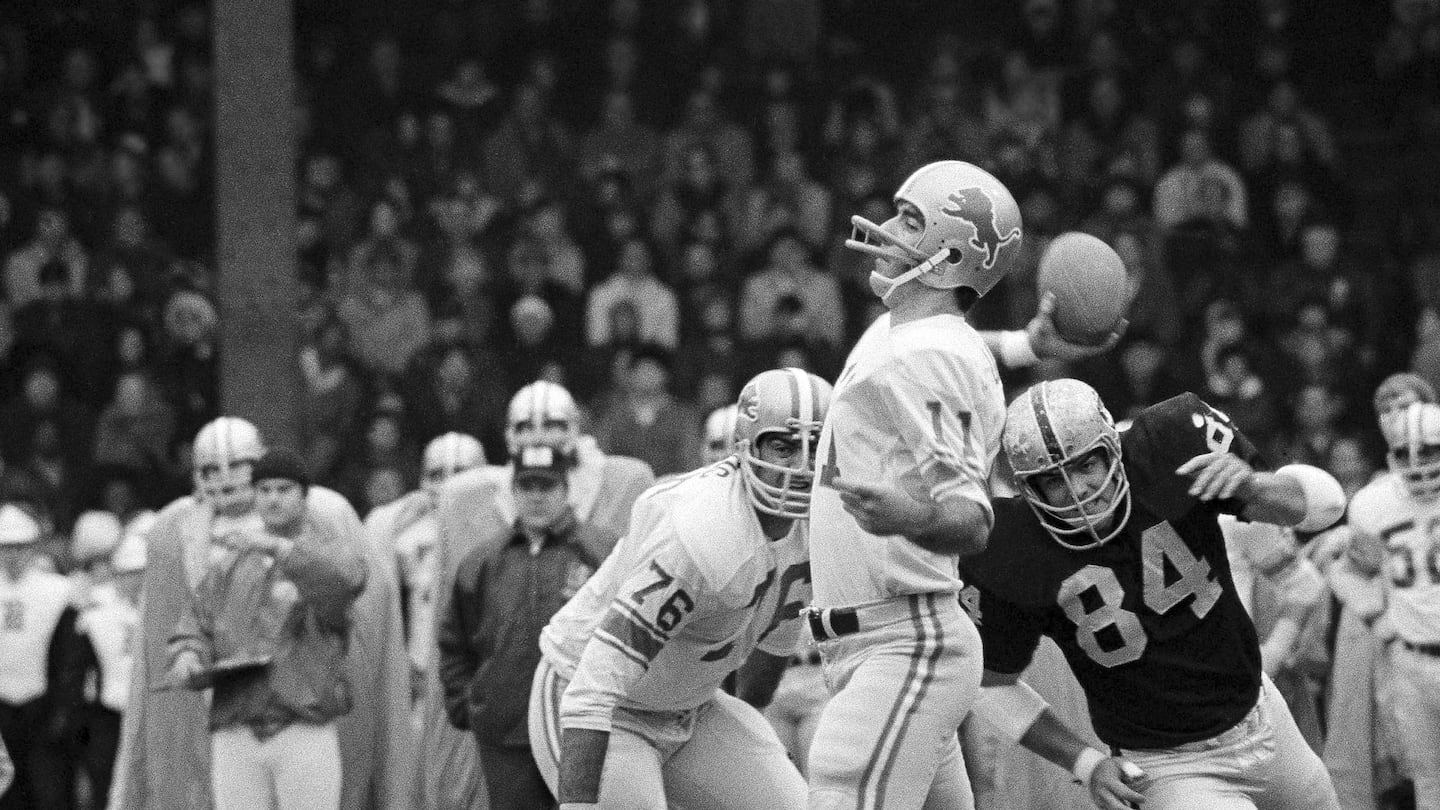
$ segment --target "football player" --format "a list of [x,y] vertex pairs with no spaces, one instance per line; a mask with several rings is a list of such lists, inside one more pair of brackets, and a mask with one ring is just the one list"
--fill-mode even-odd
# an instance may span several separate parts
[[704,423],[702,457],[706,465],[722,460],[734,452],[735,432],[737,421],[737,407],[733,402],[714,409],[707,416]]
[[[827,410],[831,386],[813,375],[792,368],[764,371],[746,384],[738,399],[736,454],[678,479],[652,487],[636,502],[630,530],[597,572],[541,633],[542,660],[532,687],[529,729],[537,763],[564,809],[662,810],[668,806],[803,808],[806,784],[758,709],[768,703],[802,628],[798,613],[809,597],[807,514],[814,472],[814,444]],[[720,691],[721,682],[742,663],[737,698]]]
[[436,620],[441,584],[440,544],[437,505],[444,483],[459,474],[483,467],[485,460],[482,444],[472,436],[451,431],[431,440],[423,450],[421,488],[372,511],[365,521],[367,543],[393,560],[398,578],[411,677],[412,722],[419,739],[414,754],[416,772],[414,806],[420,810],[475,807],[484,803],[484,786],[473,740],[446,722],[436,669]]
[[[1324,765],[1301,737],[1287,707],[1262,669],[1257,633],[1237,594],[1216,515],[1223,513],[1314,532],[1338,520],[1344,509],[1343,493],[1334,478],[1312,466],[1290,465],[1265,473],[1255,448],[1225,416],[1189,393],[1142,410],[1122,438],[1095,390],[1076,380],[1062,379],[1038,384],[1016,398],[1007,411],[1003,442],[1021,498],[996,499],[994,540],[982,553],[961,560],[962,573],[980,592],[972,610],[984,643],[986,682],[975,711],[1016,741],[1075,774],[1099,806],[1116,810],[1141,800],[1149,810],[1181,808],[1339,808]],[[1096,733],[1116,754],[1110,757],[1080,741],[1019,678],[1042,634],[1057,642],[1085,693]]]
[[1008,190],[992,176],[967,162],[941,160],[914,171],[895,193],[896,215],[882,225],[852,216],[855,234],[845,245],[876,258],[869,284],[889,310],[870,326],[851,352],[835,387],[833,406],[820,438],[813,520],[812,562],[815,602],[809,615],[834,695],[821,715],[808,760],[812,808],[969,808],[974,803],[955,733],[979,690],[981,664],[979,639],[958,605],[957,556],[983,549],[992,522],[986,481],[999,444],[1005,409],[996,362],[985,339],[966,320],[967,309],[1005,275],[1021,249],[1019,208]]
[[[232,532],[259,531],[252,474],[266,447],[256,426],[238,417],[221,417],[203,426],[193,444],[195,492],[166,506],[149,532],[143,602],[129,696],[122,722],[122,741],[111,792],[111,806],[125,810],[212,807],[206,699],[202,691],[157,689],[164,681],[168,666],[167,642],[183,608],[204,574],[211,547]],[[370,576],[352,608],[354,616],[346,665],[355,708],[339,721],[343,775],[344,808],[409,808],[414,744],[407,719],[409,684],[392,557],[366,553]],[[361,523],[350,504],[337,492],[319,486],[311,488],[307,502],[308,517],[332,542],[363,543]]]
[[1390,470],[1356,493],[1350,504],[1348,524],[1352,537],[1349,544],[1348,567],[1374,579],[1369,600],[1351,599],[1348,605],[1374,621],[1375,632],[1384,643],[1390,677],[1388,681],[1403,764],[1414,785],[1417,810],[1440,809],[1440,545],[1433,528],[1440,524],[1440,405],[1416,400],[1402,409],[1389,412],[1382,421]]

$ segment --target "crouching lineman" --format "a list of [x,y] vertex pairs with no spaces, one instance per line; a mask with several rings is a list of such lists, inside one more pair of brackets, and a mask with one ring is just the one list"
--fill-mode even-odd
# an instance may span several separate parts
[[[597,572],[541,633],[542,660],[532,685],[529,731],[538,766],[564,809],[662,810],[668,806],[803,808],[807,787],[771,728],[754,706],[766,705],[800,633],[799,609],[809,600],[808,529],[805,521],[813,478],[813,448],[828,406],[830,385],[798,368],[766,371],[745,384],[738,401],[736,454],[678,479],[649,489],[636,503],[630,530]],[[719,690],[724,677],[741,665],[737,699]]]
[[1366,579],[1351,588],[1356,592],[1347,605],[1373,621],[1376,635],[1386,642],[1383,653],[1389,664],[1388,684],[1376,683],[1376,689],[1388,687],[1403,769],[1413,781],[1416,810],[1440,810],[1440,546],[1433,529],[1440,520],[1440,405],[1417,401],[1382,418],[1390,470],[1356,493],[1350,505],[1348,523],[1352,537],[1344,566]]
[[[110,805],[121,810],[205,809],[212,806],[208,711],[204,691],[154,689],[165,681],[169,663],[167,642],[182,612],[205,573],[211,549],[232,533],[258,533],[262,529],[252,477],[254,466],[266,450],[258,429],[243,418],[221,417],[202,427],[193,444],[195,492],[168,505],[158,516],[149,534],[141,619]],[[368,577],[363,591],[352,606],[353,618],[345,667],[354,709],[338,722],[343,777],[341,806],[357,810],[409,808],[414,747],[407,720],[409,686],[391,558],[379,560],[367,554]],[[306,518],[327,541],[362,544],[362,526],[352,507],[338,492],[312,486],[306,500]]]
[[[1257,634],[1237,595],[1216,515],[1223,513],[1315,532],[1331,524],[1344,512],[1344,495],[1332,476],[1302,464],[1259,473],[1256,449],[1223,415],[1188,393],[1143,410],[1122,438],[1095,390],[1076,380],[1055,380],[1032,387],[1009,405],[1002,443],[1023,497],[995,501],[994,541],[980,554],[961,560],[962,574],[980,590],[974,614],[984,643],[985,681],[975,712],[1033,751],[1074,772],[1100,807],[1118,809],[1143,800],[1147,810],[1255,808],[1338,809],[1334,790],[1320,760],[1304,741],[1282,699],[1263,671]],[[1110,757],[1086,745],[1018,678],[1043,634],[1057,642],[1085,693],[1096,733],[1118,756]]]

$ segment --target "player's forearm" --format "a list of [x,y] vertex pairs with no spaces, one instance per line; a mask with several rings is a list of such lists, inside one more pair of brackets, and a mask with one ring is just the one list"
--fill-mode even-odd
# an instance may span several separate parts
[[569,804],[598,804],[601,782],[610,736],[610,732],[584,728],[568,727],[562,730],[561,754],[559,768],[558,802],[562,805]]
[[927,550],[948,555],[966,556],[978,553],[985,549],[990,531],[992,518],[989,512],[979,504],[966,498],[950,498],[943,501],[927,503],[929,513],[923,520],[917,521],[918,529],[905,535],[908,540]]
[[1244,517],[1249,520],[1293,527],[1304,519],[1306,512],[1305,493],[1299,482],[1290,477],[1273,473],[1255,472],[1237,489],[1236,496],[1245,503]]
[[1026,368],[1036,364],[1039,359],[1032,346],[1031,339],[1025,330],[1002,331],[998,330],[982,330],[980,334],[987,348],[1003,368],[1010,369]]
[[1072,770],[1081,753],[1092,746],[1061,721],[1048,707],[1037,718],[1020,740],[1022,746],[1062,768],[1068,771]]
[[757,648],[749,657],[737,674],[737,696],[757,709],[764,709],[771,701],[780,681],[789,665],[788,657],[776,656]]

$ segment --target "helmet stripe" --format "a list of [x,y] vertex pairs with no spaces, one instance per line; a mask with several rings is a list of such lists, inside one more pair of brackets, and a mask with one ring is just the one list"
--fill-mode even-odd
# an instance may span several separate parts
[[806,373],[796,368],[786,368],[790,391],[791,417],[802,422],[809,422],[813,417],[813,402],[802,394],[802,389],[809,389]]
[[1049,418],[1047,405],[1048,389],[1045,384],[1037,386],[1038,394],[1032,390],[1031,401],[1034,416],[1048,455],[1052,463],[1063,461],[1063,450]]

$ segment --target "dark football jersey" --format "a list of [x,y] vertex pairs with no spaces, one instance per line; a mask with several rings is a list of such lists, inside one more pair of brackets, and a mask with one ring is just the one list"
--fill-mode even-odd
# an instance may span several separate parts
[[1080,552],[1064,548],[1047,533],[1026,501],[1017,498],[995,500],[995,524],[986,551],[960,561],[968,593],[961,596],[982,632],[986,668],[1001,673],[1019,673],[1028,665],[1041,635],[1050,636],[1060,647],[1085,692],[1095,731],[1109,745],[1132,749],[1165,748],[1210,737],[1238,723],[1257,701],[1261,676],[1256,630],[1237,595],[1216,514],[1241,510],[1239,501],[1201,502],[1187,494],[1191,479],[1174,474],[1177,467],[1197,455],[1222,447],[1264,470],[1255,447],[1226,418],[1192,394],[1183,394],[1143,410],[1122,438],[1123,461],[1131,486],[1132,512],[1123,531],[1104,546]]

